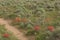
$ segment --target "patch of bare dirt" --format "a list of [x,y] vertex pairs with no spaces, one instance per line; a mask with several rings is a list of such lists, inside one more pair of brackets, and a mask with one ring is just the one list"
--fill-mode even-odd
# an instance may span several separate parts
[[20,40],[28,40],[24,35],[24,34],[14,27],[10,25],[9,25],[8,21],[7,21],[2,18],[0,18],[0,24],[5,24],[5,28],[9,31],[10,31]]

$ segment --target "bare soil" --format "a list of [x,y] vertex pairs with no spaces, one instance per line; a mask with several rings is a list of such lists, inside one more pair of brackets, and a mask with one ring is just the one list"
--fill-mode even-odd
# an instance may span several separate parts
[[9,31],[10,31],[20,40],[28,40],[24,34],[14,27],[10,25],[9,25],[8,21],[3,19],[4,18],[0,18],[0,24],[4,24],[6,29]]

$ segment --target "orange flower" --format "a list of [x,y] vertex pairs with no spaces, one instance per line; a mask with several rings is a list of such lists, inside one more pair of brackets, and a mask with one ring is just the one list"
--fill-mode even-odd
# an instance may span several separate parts
[[48,26],[48,30],[52,32],[53,30],[54,32],[54,27],[52,26]]
[[9,36],[9,34],[5,34],[7,33],[3,34],[3,38],[4,37],[8,38]]
[[39,29],[40,31],[40,26],[36,25],[35,27],[34,25],[34,30],[38,31]]
[[22,22],[27,22],[27,19],[26,18],[22,18]]
[[15,20],[16,22],[20,22],[22,20],[18,17],[16,17]]

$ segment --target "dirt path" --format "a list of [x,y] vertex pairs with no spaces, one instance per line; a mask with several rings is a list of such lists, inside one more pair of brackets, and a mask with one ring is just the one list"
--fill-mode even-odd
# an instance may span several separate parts
[[14,35],[20,40],[27,40],[27,39],[24,35],[24,34],[20,32],[15,28],[14,27],[9,25],[7,21],[2,18],[0,18],[0,24],[5,24],[5,28],[10,31],[13,32]]

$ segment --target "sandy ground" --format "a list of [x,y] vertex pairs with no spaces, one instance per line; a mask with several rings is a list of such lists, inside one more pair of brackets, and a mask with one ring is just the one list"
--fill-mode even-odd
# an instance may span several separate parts
[[24,35],[24,34],[14,27],[9,25],[7,21],[2,18],[0,18],[0,24],[5,24],[5,28],[9,31],[10,31],[20,40],[28,40]]

